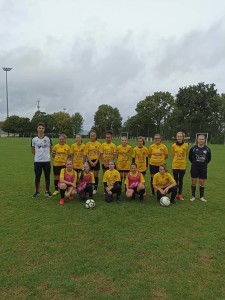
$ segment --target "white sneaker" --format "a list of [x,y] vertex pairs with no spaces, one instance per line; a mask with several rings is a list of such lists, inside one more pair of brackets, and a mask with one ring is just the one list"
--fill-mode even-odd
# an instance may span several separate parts
[[97,190],[95,188],[93,191],[93,194],[96,194],[97,192]]
[[190,198],[190,201],[193,201],[191,202],[195,201],[196,198],[193,196]]
[[207,202],[206,198],[205,200],[203,196],[202,198],[201,196],[200,201],[205,202]]

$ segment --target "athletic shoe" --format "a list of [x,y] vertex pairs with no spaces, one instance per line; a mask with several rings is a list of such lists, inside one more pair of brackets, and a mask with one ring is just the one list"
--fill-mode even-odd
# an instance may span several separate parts
[[61,198],[59,203],[60,205],[64,205],[65,201],[63,198]]
[[40,193],[39,192],[35,192],[32,197],[32,198],[36,198],[40,196]]
[[200,201],[205,202],[207,202],[206,198],[205,200],[203,196],[202,198],[201,196]]
[[46,191],[45,194],[46,197],[52,197],[52,193],[50,191]]
[[97,190],[95,188],[93,191],[93,194],[96,194],[97,192]]
[[190,199],[190,201],[193,201],[191,202],[195,201],[195,197],[193,195]]
[[52,195],[55,196],[59,194],[59,191],[57,190],[55,190]]

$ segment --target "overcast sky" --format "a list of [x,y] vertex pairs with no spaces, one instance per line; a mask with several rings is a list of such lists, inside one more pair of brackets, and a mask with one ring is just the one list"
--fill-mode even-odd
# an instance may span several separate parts
[[[128,116],[134,115],[136,104],[141,100],[157,91],[168,91],[175,95],[180,87],[196,84],[200,82],[215,83],[219,93],[225,93],[225,0],[219,0],[0,0],[0,57],[1,67],[10,67],[14,69],[8,73],[9,103],[9,115],[14,114],[31,118],[37,109],[37,100],[40,100],[40,110],[49,113],[65,110],[71,114],[79,111],[85,120],[84,128],[89,130],[93,122],[93,117],[100,104],[107,104],[118,108],[125,122]],[[0,120],[4,120],[6,116],[5,72],[1,69],[0,76]]]

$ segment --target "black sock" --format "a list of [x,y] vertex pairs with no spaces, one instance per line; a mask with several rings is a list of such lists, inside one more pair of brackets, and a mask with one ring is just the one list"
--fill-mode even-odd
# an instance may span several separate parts
[[60,189],[60,192],[61,198],[64,198],[65,196],[66,189]]
[[55,191],[56,189],[58,192],[58,186],[59,180],[54,180]]
[[153,187],[153,177],[151,177],[151,185],[152,195],[155,195],[155,191]]
[[140,196],[140,200],[143,200],[144,192],[145,194],[145,189],[143,189],[139,192]]
[[98,187],[98,177],[95,177],[95,181],[94,188],[96,191]]
[[204,195],[204,187],[200,186],[199,188],[200,192],[200,197],[201,199]]
[[193,186],[191,186],[192,196],[195,197],[196,191],[196,186],[191,185]]

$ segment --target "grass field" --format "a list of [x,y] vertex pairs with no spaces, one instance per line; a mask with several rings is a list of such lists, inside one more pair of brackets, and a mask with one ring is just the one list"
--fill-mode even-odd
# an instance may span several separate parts
[[[170,299],[225,299],[225,190],[224,185],[225,147],[221,145],[210,145],[212,152],[212,161],[209,167],[205,195],[208,203],[202,203],[198,199],[193,203],[188,200],[190,196],[190,180],[189,171],[185,174],[184,185],[185,201],[166,208],[160,206],[154,198],[147,196],[144,206],[136,200],[127,201],[123,197],[120,205],[113,203],[109,204],[104,202],[102,185],[95,196],[96,208],[89,211],[77,198],[63,206],[58,205],[59,198],[46,198],[42,196],[38,200],[30,198],[34,192],[33,157],[30,151],[30,140],[19,138],[0,138],[1,175],[0,196],[1,201],[0,236],[1,243],[0,250],[0,299]],[[149,182],[146,188],[149,196],[150,188]],[[171,167],[171,156],[167,164]],[[44,185],[42,181],[42,195],[44,191]],[[51,180],[53,192],[53,175]],[[72,140],[67,141],[71,146]],[[172,145],[168,143],[169,150]]]

